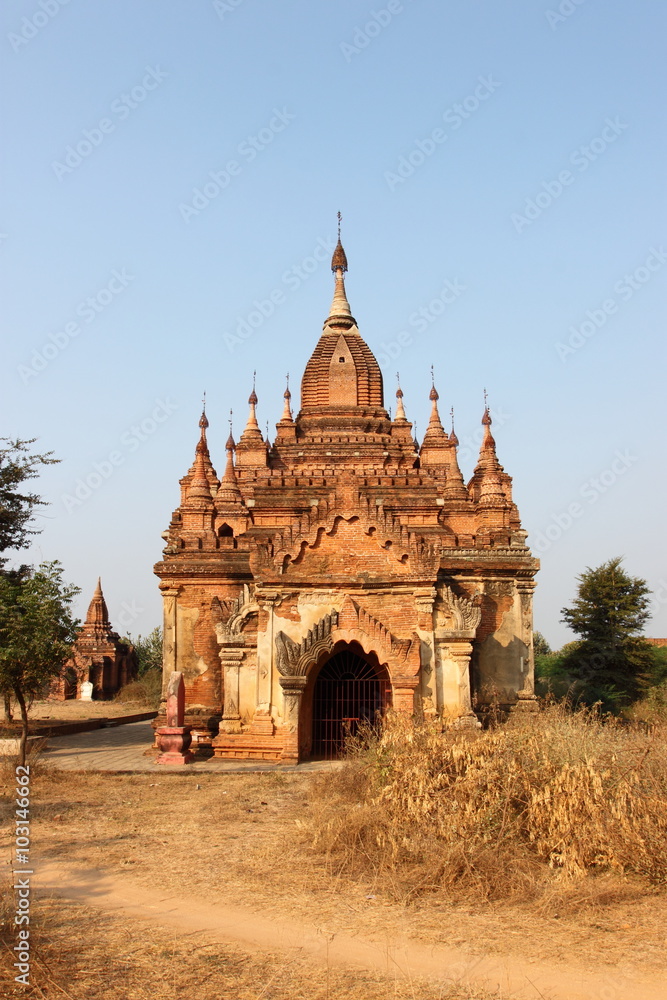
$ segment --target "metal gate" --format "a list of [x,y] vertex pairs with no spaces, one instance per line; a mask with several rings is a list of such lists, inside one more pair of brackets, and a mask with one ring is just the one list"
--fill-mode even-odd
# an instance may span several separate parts
[[365,658],[349,650],[343,650],[330,658],[322,667],[315,683],[313,697],[313,727],[312,756],[331,760],[341,754],[346,736],[355,734],[361,722],[375,723],[391,704],[391,686],[380,670]]

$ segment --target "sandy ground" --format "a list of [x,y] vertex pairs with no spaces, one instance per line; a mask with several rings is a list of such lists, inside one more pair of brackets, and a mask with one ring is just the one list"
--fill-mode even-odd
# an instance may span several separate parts
[[410,981],[417,977],[429,978],[444,986],[481,987],[499,996],[531,999],[548,997],[552,1000],[589,1000],[597,996],[610,1000],[616,996],[629,1000],[665,1000],[667,989],[664,977],[639,972],[632,963],[606,971],[574,964],[568,966],[529,959],[520,953],[473,956],[465,949],[416,941],[406,933],[392,933],[380,940],[334,930],[315,919],[304,923],[283,917],[278,921],[267,914],[217,901],[213,903],[201,897],[152,890],[96,869],[75,868],[61,863],[39,865],[38,883],[42,892],[112,911],[117,916],[178,927],[183,935],[198,931],[223,942],[231,942],[254,952],[258,950],[278,952],[287,959],[305,958],[322,967],[342,966],[373,970]]
[[[99,701],[83,702],[79,700],[69,700],[65,701],[37,701],[32,704],[29,713],[29,718],[33,720],[53,719],[58,720],[81,720],[127,716],[151,710],[145,704],[132,702]],[[18,707],[13,708],[14,721],[20,721],[20,713]]]
[[[275,952],[308,960],[315,967],[342,965],[408,977],[417,972],[448,988],[456,983],[465,990],[455,996],[494,996],[516,1000],[543,997],[553,1000],[667,1000],[667,895],[631,885],[587,879],[579,894],[558,895],[540,904],[456,904],[435,895],[409,905],[396,898],[391,886],[369,877],[364,883],[335,875],[311,847],[310,824],[318,809],[312,776],[306,774],[202,775],[113,775],[57,773],[38,767],[33,784],[33,843],[38,860],[38,892],[124,920],[138,920],[148,931],[181,926],[185,935],[207,934],[217,941],[248,950],[254,956]],[[10,818],[10,775],[6,775],[3,819]],[[395,995],[368,989],[368,997]],[[332,998],[349,994],[321,993]],[[3,856],[10,857],[8,841]]]

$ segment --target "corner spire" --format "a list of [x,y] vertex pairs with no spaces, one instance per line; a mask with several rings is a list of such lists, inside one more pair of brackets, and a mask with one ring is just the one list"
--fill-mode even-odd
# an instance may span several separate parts
[[192,476],[186,495],[186,503],[195,500],[203,500],[212,506],[212,497],[207,475],[206,465],[203,451],[198,448],[196,453]]
[[432,387],[429,393],[429,398],[432,404],[429,422],[425,436],[425,441],[429,436],[437,435],[438,437],[442,436],[447,440],[447,435],[442,425],[438,409],[438,405],[439,395],[436,389],[434,379],[434,368],[431,366]]
[[451,422],[451,431],[449,437],[450,442],[453,447],[457,448],[459,445],[459,441],[456,435],[454,425],[454,407],[452,406],[450,410]]
[[202,415],[199,420],[200,436],[195,449],[195,460],[186,475],[181,481],[181,504],[185,501],[194,476],[197,470],[200,456],[210,494],[215,495],[219,482],[217,475],[210,458],[206,434],[209,423],[205,410],[205,393],[204,395]]
[[286,380],[286,389],[284,393],[284,407],[280,422],[293,422],[293,417],[291,409],[291,393],[289,387],[289,373],[287,373]]
[[256,407],[258,402],[258,398],[255,389],[256,372],[253,372],[253,381],[251,394],[248,399],[249,408],[249,413],[245,428],[240,439],[240,444],[250,438],[261,439],[261,432],[256,415]]
[[397,401],[396,410],[395,421],[406,421],[406,416],[403,403],[403,392],[400,385],[400,378],[399,373],[396,374],[397,382],[396,397]]
[[480,462],[483,457],[483,453],[491,453],[497,464],[496,450],[496,444],[490,429],[492,424],[492,420],[488,404],[488,398],[486,389],[484,389],[484,399],[485,407],[481,423],[484,428],[484,434],[480,450]]
[[236,447],[232,432],[232,422],[231,415],[232,411],[230,409],[230,432],[226,444],[227,459],[225,472],[220,484],[216,497],[216,507],[225,506],[231,503],[243,503],[242,496],[238,484],[234,461],[234,454]]

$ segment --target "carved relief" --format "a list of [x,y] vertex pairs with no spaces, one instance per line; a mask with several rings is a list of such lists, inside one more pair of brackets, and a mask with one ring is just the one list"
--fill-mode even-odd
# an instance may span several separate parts
[[241,639],[243,626],[248,616],[259,611],[258,605],[251,597],[248,586],[244,585],[238,597],[232,601],[222,601],[215,595],[211,601],[211,616],[219,643],[229,643],[236,638]]
[[472,598],[456,595],[450,586],[446,585],[442,589],[437,615],[437,626],[457,630],[474,631],[480,625],[481,617],[480,596]]

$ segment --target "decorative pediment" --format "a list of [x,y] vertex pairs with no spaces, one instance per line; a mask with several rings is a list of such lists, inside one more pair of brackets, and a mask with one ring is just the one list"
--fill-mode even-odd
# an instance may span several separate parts
[[244,584],[239,596],[231,601],[222,601],[215,595],[211,601],[211,615],[219,643],[228,643],[241,635],[243,624],[248,616],[259,611],[259,607],[252,597],[248,586]]
[[334,610],[325,616],[310,629],[300,643],[294,641],[282,631],[277,634],[275,640],[277,667],[282,676],[305,676],[309,665],[314,661],[318,659],[321,653],[332,649],[333,643],[331,636],[332,630],[338,623],[338,612]]
[[384,625],[347,595],[340,612],[333,610],[314,625],[299,643],[281,631],[277,634],[275,640],[277,668],[282,676],[305,676],[310,666],[320,658],[322,654],[331,651],[338,640],[357,641],[368,652],[375,651],[381,663],[386,660],[394,669],[409,673],[409,668],[419,664],[419,638],[400,639],[393,635]]

